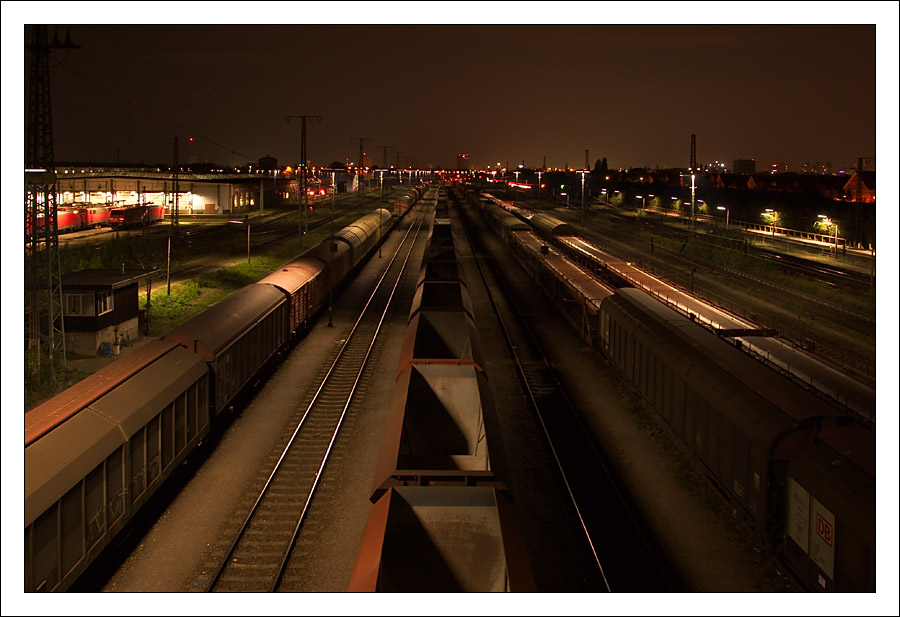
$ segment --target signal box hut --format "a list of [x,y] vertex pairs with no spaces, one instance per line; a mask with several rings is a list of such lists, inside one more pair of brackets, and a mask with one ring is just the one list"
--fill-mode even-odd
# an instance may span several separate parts
[[139,318],[138,294],[141,283],[149,280],[159,270],[129,269],[91,269],[67,274],[62,277],[63,311],[67,350],[82,355],[110,355],[118,352],[118,345],[137,338],[140,334],[143,320]]

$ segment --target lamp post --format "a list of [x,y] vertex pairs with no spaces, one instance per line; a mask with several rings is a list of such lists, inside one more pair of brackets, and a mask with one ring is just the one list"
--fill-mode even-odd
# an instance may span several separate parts
[[329,226],[330,237],[329,250],[329,301],[328,310],[329,318],[328,327],[333,327],[332,314],[333,286],[334,281],[333,274],[333,258],[336,247],[334,240],[333,224],[334,222],[335,188],[335,179],[336,181],[335,170],[332,173],[332,197],[331,218]]
[[836,223],[830,220],[829,216],[823,215],[818,215],[818,219],[822,219],[819,223],[827,228],[833,228],[833,244],[834,254],[836,258],[837,252],[837,239],[838,227]]
[[[382,244],[381,240],[382,218],[382,213],[381,215],[382,208],[380,203],[378,208],[379,216],[379,238],[378,243],[379,251],[378,255],[380,259],[382,256]],[[383,200],[383,171],[381,172],[382,192],[382,202]]]
[[585,180],[585,176],[588,172],[588,170],[585,170],[576,172],[581,174],[581,231],[583,236],[584,224],[584,213],[585,207],[584,196]]
[[726,212],[726,220],[725,229],[727,232],[728,228],[729,220],[729,215],[730,213],[728,208],[726,207],[720,206],[716,208],[719,210],[725,210]]
[[245,216],[245,221],[237,220],[230,220],[229,223],[242,224],[247,224],[247,261],[250,265],[250,225],[249,218]]
[[641,199],[642,201],[642,206],[640,212],[639,210],[639,214],[638,218],[640,218],[642,212],[645,206],[645,197],[641,195],[637,195],[636,197]]
[[539,198],[539,203],[542,199],[541,198],[541,180],[542,170],[541,170],[539,171],[538,172],[538,178]]

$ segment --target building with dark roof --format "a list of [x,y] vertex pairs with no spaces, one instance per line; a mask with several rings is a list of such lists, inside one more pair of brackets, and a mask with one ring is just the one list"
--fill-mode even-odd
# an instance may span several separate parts
[[136,338],[140,335],[142,323],[138,301],[139,285],[150,280],[159,270],[127,269],[92,269],[67,274],[62,277],[63,308],[66,350],[86,356],[114,353],[118,351],[117,345]]

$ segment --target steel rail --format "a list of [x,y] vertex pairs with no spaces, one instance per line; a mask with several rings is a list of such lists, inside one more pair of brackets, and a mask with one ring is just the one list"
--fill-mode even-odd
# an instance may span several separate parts
[[[404,236],[379,279],[374,286],[356,321],[314,394],[303,415],[294,429],[254,503],[217,569],[207,586],[206,591],[212,591],[219,581],[235,551],[249,528],[264,498],[268,494],[276,475],[280,470],[297,437],[324,391],[327,384],[335,373],[338,365],[347,351],[377,293],[383,289],[382,285],[405,244],[412,229],[412,224]],[[292,547],[298,533],[321,474],[337,434],[336,428],[315,477],[315,481],[297,522],[293,536],[284,557],[279,565],[273,584],[270,590],[274,590],[281,579]],[[338,428],[343,421],[343,416],[348,408],[361,375],[365,367],[365,360],[358,372],[351,391],[344,406]],[[383,313],[366,355],[366,362],[384,317]],[[408,253],[392,290],[391,297],[402,275],[409,257]],[[421,220],[409,249],[411,250],[421,226]],[[387,301],[388,308],[392,298]]]
[[[532,389],[531,384],[504,320],[492,294],[487,294],[522,382],[530,401],[539,421],[575,511],[607,591],[612,591],[598,553],[596,546],[575,495],[541,412],[540,405]],[[487,291],[489,286],[481,261],[473,247],[473,255],[481,278]],[[463,230],[467,241],[471,247],[472,241],[464,225]],[[544,356],[545,366],[549,369],[550,365]],[[521,314],[519,307],[515,306],[516,311]],[[496,278],[504,285],[501,277]],[[555,373],[551,371],[552,376],[556,379]],[[507,292],[506,297],[512,302]],[[559,391],[566,397],[560,387]]]

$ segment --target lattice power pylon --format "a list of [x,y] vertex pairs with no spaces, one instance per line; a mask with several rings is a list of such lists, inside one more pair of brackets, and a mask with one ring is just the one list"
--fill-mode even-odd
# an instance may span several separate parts
[[[67,36],[65,43],[60,43],[56,35],[52,43],[48,42],[46,26],[32,26],[31,44],[25,44],[30,53],[30,86],[27,116],[25,164],[26,266],[25,280],[26,330],[28,357],[33,371],[40,370],[44,348],[52,368],[55,356],[66,362],[57,217],[57,186],[53,148],[52,121],[50,90],[50,54],[53,49],[77,48]],[[50,370],[51,380],[55,381],[55,371]]]

